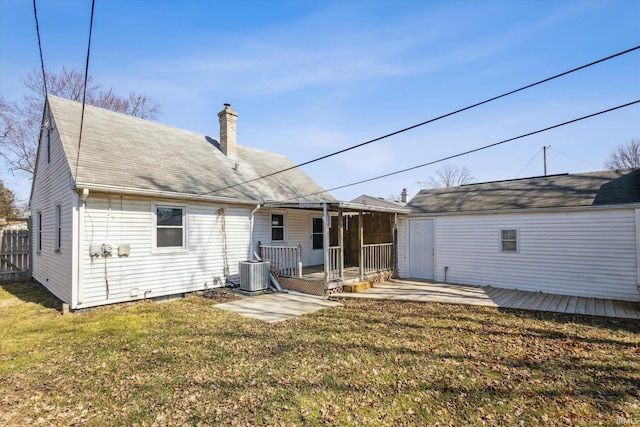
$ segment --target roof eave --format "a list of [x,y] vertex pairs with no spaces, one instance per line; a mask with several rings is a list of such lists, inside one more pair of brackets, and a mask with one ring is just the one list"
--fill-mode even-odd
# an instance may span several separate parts
[[399,208],[378,206],[368,205],[350,202],[332,200],[330,201],[296,202],[287,201],[281,202],[265,202],[265,206],[276,208],[308,209],[315,210],[322,209],[325,204],[333,210],[358,211],[378,212],[387,213],[392,213],[407,214],[411,211],[407,208]]
[[409,217],[440,216],[482,215],[503,214],[541,213],[544,212],[567,212],[585,210],[594,210],[627,209],[636,209],[640,208],[640,203],[626,203],[622,204],[592,205],[553,207],[501,209],[473,211],[441,212],[415,211],[409,211]]
[[248,199],[242,199],[207,195],[154,190],[116,186],[92,183],[77,182],[74,189],[79,192],[86,188],[91,192],[123,195],[169,199],[216,202],[234,204],[241,204],[254,205],[260,203],[260,200]]

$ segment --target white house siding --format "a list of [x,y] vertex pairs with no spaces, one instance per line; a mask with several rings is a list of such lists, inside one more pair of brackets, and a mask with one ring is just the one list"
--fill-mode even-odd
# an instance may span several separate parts
[[[589,211],[545,213],[445,216],[438,216],[436,226],[436,280],[444,281],[444,268],[448,266],[447,281],[453,283],[485,285],[551,293],[639,301],[640,295],[637,286],[637,250],[634,209],[594,210]],[[500,253],[500,229],[518,229],[519,253]]]
[[[265,245],[288,246],[296,246],[300,244],[302,248],[302,262],[303,266],[310,265],[311,231],[311,220],[312,216],[322,216],[322,212],[294,209],[273,209],[263,208],[256,213],[254,227],[254,243],[256,246],[258,241]],[[271,237],[271,213],[285,214],[285,241],[278,241],[272,242]]]
[[[75,195],[70,188],[71,174],[62,147],[55,123],[53,123],[50,141],[51,147],[49,164],[46,157],[46,142],[47,130],[42,131],[42,143],[38,154],[37,169],[34,180],[32,198],[30,202],[31,215],[33,219],[33,231],[31,235],[31,244],[33,249],[32,270],[33,278],[42,284],[57,297],[63,301],[70,304],[72,300],[72,287],[73,275],[72,262],[74,209],[72,205]],[[55,208],[58,203],[61,208],[61,221],[62,231],[60,252],[54,251],[55,231]],[[42,250],[38,251],[37,242],[38,212],[42,213]]]
[[[83,244],[80,253],[82,268],[82,287],[78,307],[86,307],[138,299],[146,296],[150,298],[195,291],[223,284],[225,260],[222,226],[222,216],[218,209],[224,208],[226,228],[229,275],[238,274],[238,262],[246,259],[249,246],[249,216],[250,208],[171,200],[163,201],[129,197],[98,195],[92,193],[87,200],[84,217]],[[187,251],[168,253],[155,253],[152,249],[153,218],[152,207],[153,203],[171,206],[187,206]],[[113,255],[109,257],[90,257],[90,243],[112,243]],[[130,256],[117,256],[117,247],[122,244],[129,244],[131,249]],[[104,277],[108,276],[109,294],[107,299],[107,284]],[[105,261],[107,270],[105,275]]]

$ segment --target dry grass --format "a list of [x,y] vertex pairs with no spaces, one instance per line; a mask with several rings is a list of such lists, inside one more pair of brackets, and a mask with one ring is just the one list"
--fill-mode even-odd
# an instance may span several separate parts
[[343,306],[274,324],[243,318],[234,313],[215,309],[216,299],[228,299],[229,295],[193,296],[167,304],[139,303],[100,308],[81,314],[61,316],[57,301],[37,285],[11,284],[0,287],[0,425],[213,425],[325,425],[619,425],[640,423],[640,322],[443,304],[345,300]]

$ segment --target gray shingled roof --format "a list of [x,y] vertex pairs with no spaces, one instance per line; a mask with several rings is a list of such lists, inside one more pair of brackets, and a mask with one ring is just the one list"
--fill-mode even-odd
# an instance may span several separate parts
[[350,201],[354,203],[370,206],[388,207],[395,208],[401,208],[405,206],[405,203],[391,199],[371,196],[364,194]]
[[499,210],[572,207],[640,203],[640,168],[614,171],[610,170],[600,172],[558,175],[465,185],[461,186],[420,191],[407,205],[413,214],[420,213],[448,213],[477,212]]
[[[207,136],[86,105],[79,162],[76,183],[110,186],[193,195],[199,195],[294,166],[285,156],[242,145],[237,146],[239,169],[234,170],[235,162],[230,160],[219,150],[217,141]],[[296,169],[233,188],[211,193],[214,196],[245,200],[257,200],[335,201],[328,193],[296,199],[296,197],[324,190],[300,169]],[[72,173],[75,171],[82,104],[50,95],[48,100]]]

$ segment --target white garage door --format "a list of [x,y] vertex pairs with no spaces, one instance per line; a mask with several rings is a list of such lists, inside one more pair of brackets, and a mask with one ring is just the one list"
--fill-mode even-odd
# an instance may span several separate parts
[[411,278],[434,279],[434,219],[415,219],[409,221],[409,275]]

